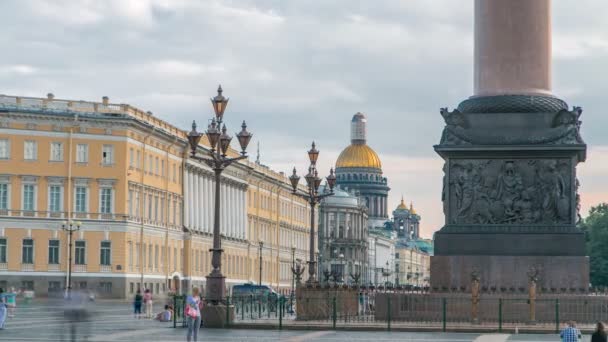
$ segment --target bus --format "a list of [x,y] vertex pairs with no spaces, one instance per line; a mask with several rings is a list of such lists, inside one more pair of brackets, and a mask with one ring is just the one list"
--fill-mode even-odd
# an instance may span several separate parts
[[270,286],[264,285],[258,285],[247,283],[248,284],[234,285],[232,288],[232,296],[234,300],[241,300],[245,301],[250,300],[264,304],[268,304],[269,310],[273,312],[276,310],[279,294],[273,290]]

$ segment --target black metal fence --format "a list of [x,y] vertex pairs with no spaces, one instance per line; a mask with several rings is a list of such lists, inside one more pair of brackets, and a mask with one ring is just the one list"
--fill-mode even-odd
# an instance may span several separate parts
[[361,293],[356,300],[346,300],[333,296],[325,296],[318,298],[301,298],[299,303],[287,297],[280,297],[275,301],[263,298],[244,297],[231,299],[236,312],[233,324],[266,324],[282,329],[286,323],[292,326],[311,326],[335,329],[354,327],[361,328],[370,327],[390,330],[396,327],[415,327],[442,330],[475,327],[500,331],[524,326],[557,332],[565,321],[575,321],[581,326],[590,328],[598,321],[608,321],[608,295],[570,295],[551,298],[543,297],[533,300],[520,296],[488,296],[479,298],[475,304],[470,294],[448,294],[375,292],[366,294]]

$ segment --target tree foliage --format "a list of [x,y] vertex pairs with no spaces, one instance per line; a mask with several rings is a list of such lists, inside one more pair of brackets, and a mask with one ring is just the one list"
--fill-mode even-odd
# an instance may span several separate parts
[[586,237],[587,252],[590,258],[590,270],[591,282],[593,286],[608,286],[608,203],[603,203],[591,208],[588,216],[582,221],[581,228],[584,230]]

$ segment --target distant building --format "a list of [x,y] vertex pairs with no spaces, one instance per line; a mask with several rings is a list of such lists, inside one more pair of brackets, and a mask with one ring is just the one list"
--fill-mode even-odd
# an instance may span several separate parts
[[330,272],[347,284],[354,283],[351,275],[358,278],[360,285],[367,271],[368,245],[367,209],[361,198],[341,189],[337,188],[334,195],[324,198],[319,207],[319,228],[318,232],[319,244],[319,269],[321,282],[325,279],[324,272]]
[[374,229],[369,231],[370,233],[368,239],[369,253],[369,264],[368,273],[366,279],[366,284],[378,285],[382,285],[387,282],[391,283],[392,281],[395,259],[395,249],[396,235],[391,231],[380,229]]
[[393,212],[392,228],[397,234],[398,238],[413,239],[419,239],[419,230],[420,216],[416,212],[411,202],[409,209],[405,204],[402,196],[401,202]]
[[[191,285],[205,287],[206,277],[211,271],[212,234],[215,185],[210,167],[189,157],[186,132],[151,114],[129,105],[110,103],[106,96],[99,102],[60,100],[50,94],[45,98],[0,95],[0,288],[16,287],[35,291],[37,296],[61,293],[68,285],[69,234],[61,228],[69,222],[81,228],[72,235],[71,287],[96,291],[100,298],[131,298],[138,289],[150,289],[156,298],[189,291]],[[291,288],[292,247],[296,258],[306,260],[309,254],[310,208],[306,201],[292,194],[289,178],[258,163],[243,160],[233,164],[222,173],[220,190],[221,200],[222,269],[228,287],[240,283],[258,281],[260,277],[260,259],[259,242],[263,241],[261,281],[284,293]],[[209,144],[204,136],[199,147],[201,153],[209,150]],[[239,153],[230,149],[229,154],[235,156]]]
[[395,251],[395,266],[393,279],[395,285],[409,285],[423,287],[429,285],[430,275],[430,258],[433,253],[433,248],[432,241],[423,239],[411,240],[400,239],[396,244]]

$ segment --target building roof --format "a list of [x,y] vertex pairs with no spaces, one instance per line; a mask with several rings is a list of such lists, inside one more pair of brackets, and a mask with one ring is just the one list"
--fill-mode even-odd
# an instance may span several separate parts
[[372,168],[381,169],[381,162],[376,152],[366,144],[351,144],[342,151],[336,162],[336,168]]
[[408,209],[404,202],[404,200],[403,196],[402,196],[400,204],[397,206],[396,210],[406,210]]

